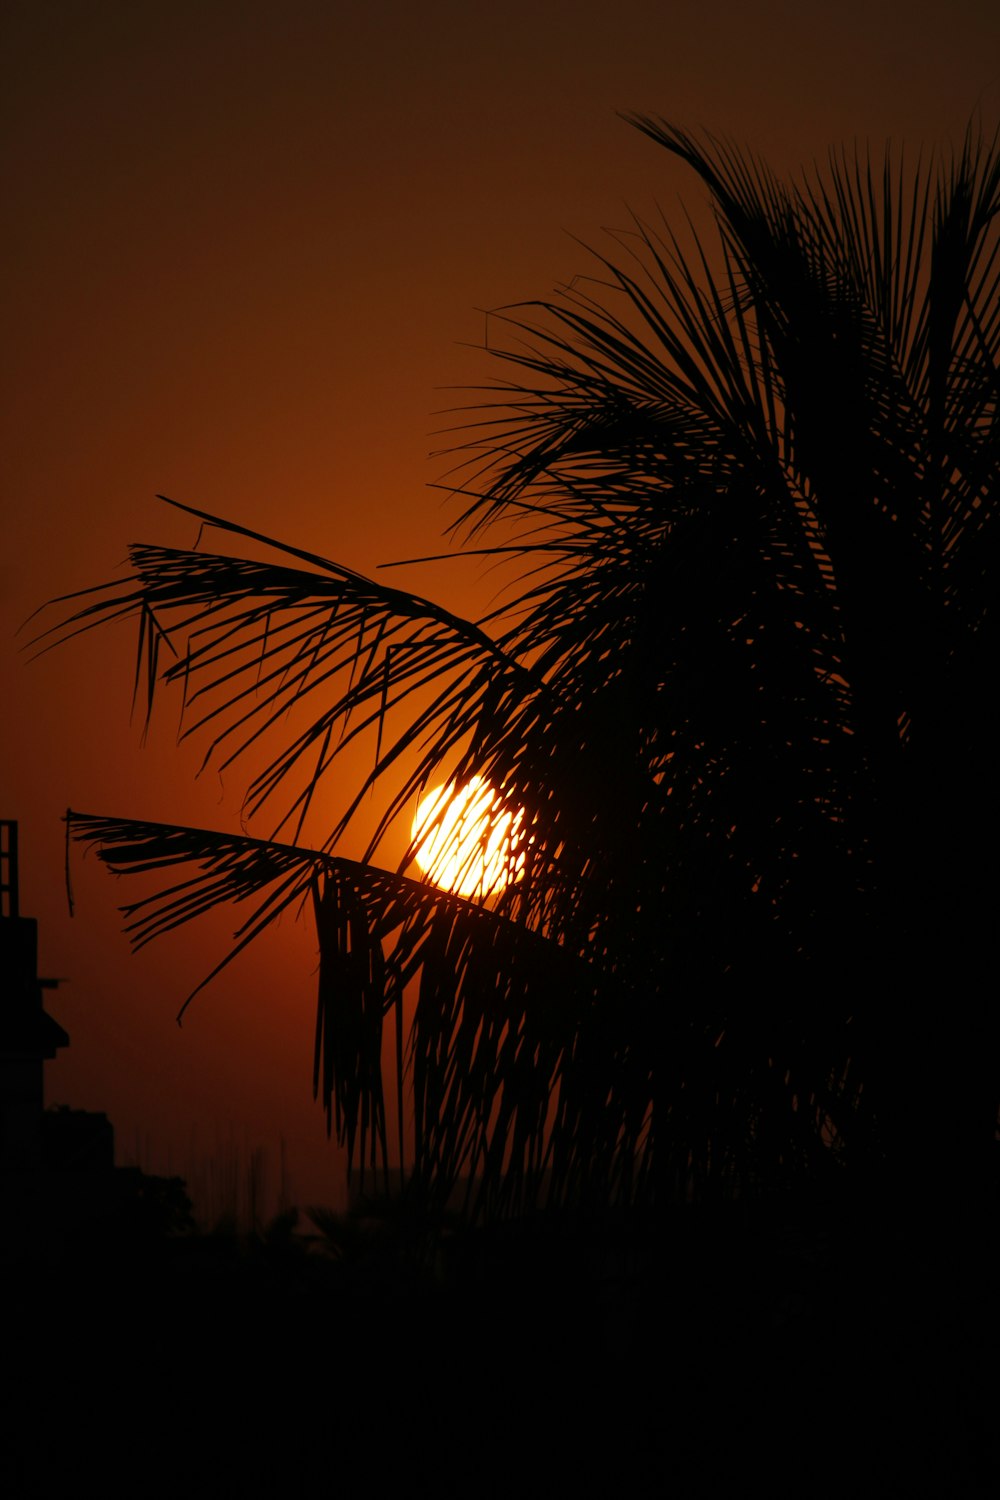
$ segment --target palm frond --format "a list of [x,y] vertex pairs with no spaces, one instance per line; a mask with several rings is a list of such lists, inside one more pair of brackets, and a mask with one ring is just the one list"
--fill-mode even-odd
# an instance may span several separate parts
[[[505,654],[483,630],[414,595],[373,582],[353,571],[186,506],[178,506],[211,526],[260,542],[311,564],[309,570],[236,557],[142,545],[130,548],[133,577],[53,601],[54,608],[88,600],[34,640],[45,649],[111,621],[138,618],[139,640],[135,690],[151,710],[157,682],[179,686],[187,723],[182,735],[208,738],[205,760],[223,770],[267,739],[292,707],[322,692],[322,709],[283,750],[253,776],[246,796],[250,817],[297,778],[297,787],[273,833],[275,838],[296,815],[299,827],[318,785],[343,747],[368,730],[378,734],[374,770],[331,837],[332,846],[373,782],[438,723],[450,724],[449,744],[439,737],[397,796],[390,817],[475,723],[484,696],[497,690],[514,697],[548,690],[528,669]],[[431,697],[398,739],[383,746],[383,729],[393,710],[430,690]],[[172,658],[161,669],[161,646],[168,646]]]
[[[311,899],[321,951],[313,1085],[353,1162],[384,1173],[390,1169],[381,1065],[383,1027],[395,1023],[397,1080],[411,1074],[413,1118],[400,1118],[397,1166],[411,1164],[426,1195],[444,1202],[464,1173],[481,1203],[495,1210],[568,1194],[585,1180],[616,1178],[626,1157],[641,1155],[650,1106],[648,1079],[638,1098],[624,1097],[614,1057],[601,1055],[601,1101],[567,1080],[598,993],[608,1002],[608,983],[586,962],[499,913],[390,872],[316,851],[200,829],[68,812],[68,832],[75,841],[95,847],[113,874],[156,875],[182,868],[195,873],[123,908],[127,931],[136,949],[226,902],[254,905],[234,935],[234,947],[193,994],[197,993],[283,912]],[[403,1052],[403,1018],[415,991],[407,1052]]]

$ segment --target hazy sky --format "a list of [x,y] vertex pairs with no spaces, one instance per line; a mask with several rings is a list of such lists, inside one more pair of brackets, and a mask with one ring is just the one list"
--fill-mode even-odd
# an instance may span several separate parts
[[[465,2],[251,3],[226,0],[7,0],[2,10],[4,548],[0,558],[3,692],[0,814],[21,820],[23,910],[41,919],[42,970],[70,981],[49,1003],[73,1045],[50,1070],[49,1099],[110,1113],[124,1158],[139,1139],[151,1167],[182,1169],[219,1136],[271,1147],[284,1132],[298,1198],[333,1201],[336,1164],[310,1091],[315,953],[311,930],[291,924],[199,998],[180,1032],[172,1021],[182,999],[222,952],[232,919],[130,959],[115,907],[134,893],[76,858],[77,917],[70,923],[62,893],[64,808],[238,828],[241,778],[194,777],[200,755],[174,747],[176,717],[165,699],[145,750],[128,718],[134,639],[128,630],[90,636],[29,666],[14,630],[46,598],[110,578],[132,540],[192,545],[196,527],[152,500],[159,491],[369,571],[381,560],[435,551],[450,513],[429,483],[447,469],[444,409],[464,399],[449,388],[496,375],[483,353],[484,310],[544,295],[590,264],[579,240],[603,248],[603,231],[703,197],[678,165],[615,114],[633,109],[733,137],[787,172],[844,139],[934,147],[958,140],[976,107],[990,133],[1000,119],[1000,9],[993,0],[679,3],[512,0],[495,10]],[[446,564],[404,581],[472,614],[487,609],[496,583],[476,566]]]

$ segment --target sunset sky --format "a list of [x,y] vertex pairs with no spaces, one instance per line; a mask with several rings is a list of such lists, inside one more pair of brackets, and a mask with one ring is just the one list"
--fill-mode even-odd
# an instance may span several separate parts
[[[381,561],[434,552],[453,512],[440,488],[460,387],[502,376],[483,352],[487,310],[539,297],[591,267],[585,245],[607,249],[606,230],[703,204],[700,189],[678,164],[616,115],[635,110],[734,139],[786,174],[844,140],[935,147],[958,141],[975,108],[990,134],[1000,120],[1000,9],[993,0],[833,0],[695,3],[690,0],[512,0],[495,10],[463,0],[253,3],[249,0],[7,0],[2,12],[4,396],[0,815],[20,820],[22,911],[39,918],[42,972],[67,981],[48,1002],[73,1044],[49,1071],[48,1100],[108,1112],[117,1130],[119,1158],[180,1172],[222,1140],[269,1149],[285,1135],[295,1198],[337,1203],[342,1168],[310,1092],[316,947],[309,925],[289,922],[199,997],[179,1030],[173,1020],[186,995],[224,953],[231,917],[130,957],[116,906],[136,894],[74,853],[75,918],[69,920],[63,888],[64,809],[238,829],[243,777],[196,776],[199,747],[175,747],[176,709],[165,695],[144,748],[128,720],[135,636],[129,628],[93,634],[31,663],[15,630],[46,599],[112,578],[132,540],[192,546],[197,526],[154,500],[157,491],[369,572]],[[498,584],[476,561],[380,575],[474,616],[489,609]]]

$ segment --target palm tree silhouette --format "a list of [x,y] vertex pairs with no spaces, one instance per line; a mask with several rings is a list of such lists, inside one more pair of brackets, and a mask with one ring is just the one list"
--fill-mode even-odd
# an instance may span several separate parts
[[[275,562],[136,545],[131,580],[91,593],[49,633],[57,641],[123,615],[139,619],[137,690],[151,706],[156,682],[177,683],[209,757],[223,768],[259,745],[292,706],[320,705],[248,785],[247,812],[282,803],[282,816],[268,840],[72,813],[71,829],[117,871],[187,869],[183,881],[124,909],[137,946],[227,899],[252,903],[234,952],[305,897],[314,903],[320,949],[315,1085],[355,1161],[384,1168],[397,1157],[425,1197],[443,1203],[464,1178],[471,1213],[507,1214],[539,1202],[631,1202],[739,1191],[889,1158],[922,1172],[982,1174],[998,1112],[995,1026],[971,977],[986,957],[988,895],[973,845],[996,832],[983,686],[996,662],[998,434],[1000,154],[973,134],[944,166],[844,153],[794,185],[782,184],[754,159],[645,116],[631,122],[689,166],[711,194],[719,236],[685,250],[666,226],[620,235],[592,280],[502,317],[505,382],[491,390],[461,453],[462,541],[515,562],[520,580],[507,603],[475,624],[320,557],[195,510],[207,527],[274,548]],[[523,865],[500,896],[465,901],[375,862],[386,833],[426,783],[477,775],[524,815]],[[299,843],[313,794],[344,747],[366,733],[376,741],[373,769],[322,848]],[[337,843],[373,787],[385,806],[364,860],[344,860]],[[388,1142],[381,1048],[387,1027],[395,1048],[398,1139]]]

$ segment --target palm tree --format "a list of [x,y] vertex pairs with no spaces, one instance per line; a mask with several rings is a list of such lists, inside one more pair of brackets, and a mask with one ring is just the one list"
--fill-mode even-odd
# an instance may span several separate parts
[[[246,812],[282,807],[267,840],[71,813],[71,830],[118,871],[187,869],[186,879],[124,909],[137,946],[227,899],[251,903],[235,952],[285,909],[312,899],[321,953],[314,1085],[361,1168],[405,1161],[418,1190],[443,1203],[464,1178],[472,1213],[510,1213],[539,1202],[641,1202],[737,1191],[891,1157],[944,1171],[958,1152],[980,1172],[997,1116],[996,1034],[969,981],[989,930],[969,829],[995,828],[982,687],[996,661],[998,434],[1000,153],[972,135],[944,166],[842,153],[795,185],[780,184],[758,161],[645,116],[631,123],[688,165],[712,195],[719,237],[684,248],[666,226],[620,235],[593,280],[506,316],[505,374],[464,436],[457,531],[466,546],[514,561],[519,576],[507,603],[475,624],[325,559],[195,510],[204,525],[273,549],[274,562],[137,545],[131,579],[74,600],[54,640],[127,615],[139,619],[138,694],[173,682],[216,764],[225,767],[264,743],[288,709],[314,705],[289,742],[249,782]],[[499,896],[468,901],[375,863],[386,834],[430,779],[460,782],[481,775],[525,821],[516,876]],[[372,736],[374,766],[325,844],[300,843],[312,796],[347,744]],[[337,845],[372,788],[385,808],[363,860],[343,859]],[[394,1043],[398,1139],[388,1142],[381,1048],[386,1027]],[[949,997],[935,1029],[917,1023],[910,1001],[921,981]],[[915,1119],[938,1155],[914,1150]]]

